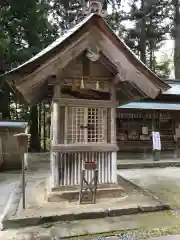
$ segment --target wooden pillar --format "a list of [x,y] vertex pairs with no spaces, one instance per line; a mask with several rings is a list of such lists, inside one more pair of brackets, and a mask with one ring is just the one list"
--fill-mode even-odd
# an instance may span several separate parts
[[176,134],[176,128],[177,128],[179,124],[179,120],[178,115],[179,117],[178,113],[180,112],[175,111],[174,113],[173,111],[172,118],[173,124],[173,128],[174,132],[173,130],[173,135],[175,143],[174,157],[175,159],[178,158],[178,152],[179,146],[178,148],[179,143],[177,142],[179,142],[179,138]]
[[[57,101],[53,101],[52,104],[51,120],[52,134],[52,145],[58,144],[59,142],[60,117],[60,111],[59,102]],[[51,181],[52,187],[55,187],[59,185],[59,154],[56,152],[51,152],[51,157],[50,155],[51,161],[51,172],[52,176]],[[54,87],[54,98],[59,97],[60,95],[60,84]]]
[[173,152],[173,156],[176,160],[177,156],[177,145],[176,132],[175,127],[176,129],[176,125],[173,112],[171,112],[171,116],[172,126],[172,134],[173,142],[175,143],[175,147]]
[[[146,118],[146,112],[142,111],[142,118],[143,124],[142,125],[143,127],[147,127],[148,126]],[[146,142],[143,138],[142,142],[143,140],[143,159],[145,160],[147,158],[146,149]],[[143,133],[142,134],[143,136]]]
[[[155,132],[159,132],[159,125],[160,117],[160,113],[159,111],[155,111],[153,112],[152,125],[152,132],[155,131]],[[159,161],[160,159],[160,150],[153,149],[153,160],[155,161]],[[157,115],[157,119],[156,117]]]
[[[116,97],[114,81],[113,82],[111,88],[111,100],[113,101],[114,105],[113,109],[112,107],[111,110],[111,144],[116,144],[117,141],[116,136]],[[113,183],[117,183],[117,152],[113,152],[112,155],[112,181]]]
[[[24,153],[24,165],[25,169],[28,169],[28,152],[27,154],[28,151]],[[26,126],[25,133],[26,134],[28,135],[29,128],[27,127]],[[29,147],[29,142],[28,144],[28,149]]]

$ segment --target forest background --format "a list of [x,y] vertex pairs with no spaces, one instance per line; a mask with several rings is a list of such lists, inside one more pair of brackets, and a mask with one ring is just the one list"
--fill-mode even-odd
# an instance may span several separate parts
[[[124,41],[132,50],[148,67],[162,78],[168,78],[173,77],[180,80],[180,0],[104,0],[103,8],[108,11],[108,16],[105,18],[112,28]],[[24,62],[39,52],[73,26],[84,18],[82,10],[86,1],[80,0],[17,0],[0,0],[0,75]],[[30,147],[30,151],[47,151],[49,148],[49,137],[50,127],[47,123],[49,112],[49,104],[40,103],[30,107],[25,106],[19,103],[15,96],[11,94],[7,86],[3,84],[3,78],[1,75],[0,82],[0,111],[3,120],[13,120],[26,121],[29,123],[31,136]]]

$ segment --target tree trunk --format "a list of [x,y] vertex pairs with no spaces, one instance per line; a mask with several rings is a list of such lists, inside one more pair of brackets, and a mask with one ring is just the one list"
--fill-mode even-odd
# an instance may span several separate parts
[[176,79],[180,79],[180,19],[179,0],[175,0],[173,1],[174,9],[174,61],[175,77]]
[[33,152],[40,152],[41,150],[40,140],[39,136],[38,125],[38,111],[37,104],[36,106],[32,106],[30,112],[30,132],[31,136],[30,147],[30,151]]
[[7,86],[8,85],[4,85],[1,90],[3,91],[1,92],[0,93],[0,111],[2,114],[2,119],[4,120],[8,120],[12,119],[10,117],[10,107],[9,94],[10,94],[8,89]]
[[[141,27],[140,40],[139,44],[140,48],[139,46],[140,52],[140,58],[142,62],[146,64],[146,24],[145,15],[143,15],[142,19],[139,21],[141,21],[140,25]],[[141,3],[141,11],[144,12],[145,12],[144,9],[144,0],[142,0]]]
[[155,68],[154,53],[154,44],[153,39],[150,39],[149,42],[149,66],[152,71],[155,72]]
[[[9,104],[10,106],[9,95],[10,93],[8,88],[6,84],[4,84],[4,80],[2,75],[0,78],[0,113],[2,113],[2,119],[6,120],[10,120],[10,113]],[[4,52],[1,48],[0,51],[0,75],[4,73],[6,69],[5,62]]]

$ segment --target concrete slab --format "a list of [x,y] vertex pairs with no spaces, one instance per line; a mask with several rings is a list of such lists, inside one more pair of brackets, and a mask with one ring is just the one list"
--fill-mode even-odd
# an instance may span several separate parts
[[[128,231],[125,236],[131,236],[130,240],[137,239],[137,240],[150,238],[151,234],[151,229],[158,228],[163,229],[170,228],[180,223],[180,217],[175,217],[169,212],[164,211],[162,212],[144,213],[128,215],[117,217],[109,217],[98,219],[91,220],[91,219],[75,221],[67,221],[45,224],[38,226],[14,229],[10,229],[0,232],[0,239],[7,240],[11,240],[13,239],[18,240],[33,239],[32,235],[38,239],[45,239],[52,240],[52,236],[55,239],[63,239],[66,237],[69,239],[89,240],[92,239],[103,239],[102,235],[98,237],[99,234],[103,232],[108,232],[117,236],[119,232],[113,233],[116,231]],[[96,238],[92,236],[92,234],[96,234]],[[146,230],[149,229],[149,231]],[[169,232],[169,230],[166,231]]]
[[[163,229],[168,229],[164,232],[175,234],[180,233],[172,227],[180,225],[180,211],[175,212],[173,211],[161,211],[163,212],[144,213],[134,214],[115,217],[107,217],[99,219],[87,220],[68,221],[51,223],[36,226],[0,231],[0,239],[6,240],[10,240],[14,239],[19,240],[32,239],[34,235],[38,239],[52,239],[52,229],[58,229],[68,235],[69,239],[73,239],[72,237],[78,235],[75,233],[83,234],[88,228],[88,234],[96,234],[108,231],[112,232],[120,230],[133,229],[131,230],[145,228],[150,230],[156,228],[158,232]],[[179,198],[180,186],[179,184],[180,180],[179,168],[174,168],[157,169],[146,169],[122,170],[118,173],[124,172],[123,176],[131,180],[135,183],[146,189],[163,200],[167,200],[170,204],[178,205],[180,197]],[[28,162],[30,167],[28,175],[29,182],[42,182],[46,176],[48,176],[50,168],[48,158],[50,154],[32,154],[30,157],[30,162]],[[7,181],[5,181],[4,191],[3,191],[6,196],[3,201],[6,202],[11,191],[7,191],[6,186]],[[131,193],[135,187],[131,185],[131,188],[128,183],[125,185],[126,193]],[[78,237],[78,239],[90,239],[90,237],[83,236],[82,238]],[[13,178],[11,179],[7,176],[10,183],[15,181]],[[20,172],[16,172],[17,178],[18,180]],[[35,192],[27,194],[33,194],[32,198],[34,198]],[[30,200],[33,206],[33,201]],[[170,230],[172,228],[175,230]]]
[[4,173],[0,173],[0,216],[4,210],[4,208],[7,202],[12,191],[15,187],[18,182],[19,182],[20,176],[12,172],[13,173],[6,173],[2,172]]
[[[133,185],[127,182],[123,179],[119,180],[121,185],[126,191],[126,196],[118,198],[113,198],[109,199],[105,198],[97,200],[97,204],[86,204],[80,205],[76,202],[70,202],[66,201],[54,203],[48,202],[45,199],[45,180],[34,180],[32,179],[27,181],[27,186],[26,190],[27,196],[26,209],[22,210],[21,195],[19,195],[19,201],[14,202],[14,198],[7,209],[7,211],[2,222],[3,229],[8,228],[15,228],[25,226],[31,226],[50,222],[63,221],[69,221],[85,219],[92,219],[101,218],[124,215],[142,212],[147,212],[158,211],[163,210],[168,208],[168,206],[163,204],[149,195],[142,192]],[[13,205],[18,203],[19,202],[17,211],[12,211]]]
[[130,169],[153,168],[158,168],[175,167],[180,167],[180,158],[179,160],[169,159],[164,159],[159,161],[155,161],[147,159],[141,160],[132,159],[128,159],[126,160],[122,159],[117,161],[117,169]]
[[118,172],[121,176],[131,181],[156,196],[163,201],[167,202],[167,204],[171,206],[172,209],[179,212],[180,208],[180,169],[175,167],[170,167],[172,168],[165,168],[161,169],[157,168],[153,169],[139,169],[119,170]]
[[[14,172],[10,172],[4,173],[4,172],[0,174],[0,225],[2,220],[4,217],[4,213],[5,215],[8,207],[8,209],[10,208],[9,203],[10,203],[11,195],[13,191],[17,186],[19,181],[19,174],[15,174]],[[7,209],[6,207],[7,205]]]

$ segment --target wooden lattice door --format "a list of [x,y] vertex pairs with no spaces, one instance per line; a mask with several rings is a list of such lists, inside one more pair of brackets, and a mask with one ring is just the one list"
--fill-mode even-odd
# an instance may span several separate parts
[[68,143],[103,143],[107,142],[107,109],[105,108],[92,108],[74,107],[70,107],[68,110]]

